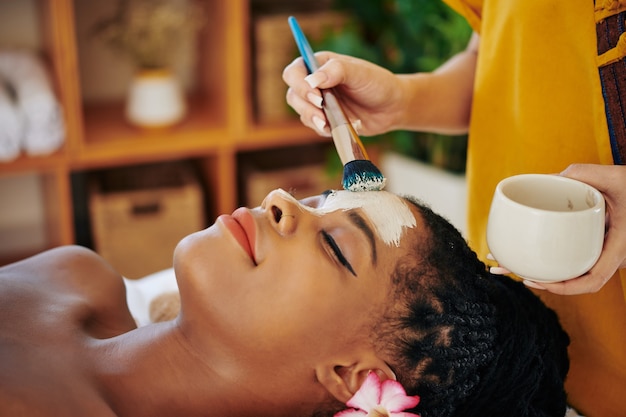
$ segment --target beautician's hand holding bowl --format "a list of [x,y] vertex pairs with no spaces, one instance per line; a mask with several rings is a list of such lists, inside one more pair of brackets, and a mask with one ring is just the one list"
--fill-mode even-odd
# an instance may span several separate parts
[[524,279],[532,287],[534,282],[540,285],[566,281],[583,275],[591,269],[598,260],[602,251],[605,234],[605,201],[603,195],[597,189],[583,182],[562,176],[538,174],[524,174],[507,178],[501,181],[496,188],[491,207],[487,229],[487,242],[491,253],[500,266]]

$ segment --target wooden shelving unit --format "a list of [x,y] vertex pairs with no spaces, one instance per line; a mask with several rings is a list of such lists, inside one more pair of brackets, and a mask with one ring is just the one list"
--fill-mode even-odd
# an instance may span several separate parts
[[0,177],[35,173],[43,179],[47,230],[47,247],[75,243],[74,210],[72,199],[71,174],[101,169],[180,159],[191,159],[198,162],[211,192],[207,216],[213,217],[217,214],[234,210],[238,204],[238,153],[282,147],[319,145],[326,146],[329,142],[302,126],[297,119],[282,123],[264,124],[256,122],[253,112],[252,82],[254,65],[251,48],[251,5],[249,0],[201,0],[206,8],[208,21],[199,35],[195,87],[189,98],[189,115],[183,123],[165,131],[143,131],[128,125],[123,116],[123,103],[87,104],[81,92],[77,27],[77,3],[84,0],[40,0],[36,3],[41,31],[42,54],[49,65],[57,95],[63,107],[67,135],[62,149],[46,157],[21,157],[14,161],[0,164]]

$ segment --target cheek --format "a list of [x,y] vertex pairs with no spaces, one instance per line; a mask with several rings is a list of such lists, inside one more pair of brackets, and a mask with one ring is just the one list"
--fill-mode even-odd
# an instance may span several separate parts
[[288,321],[293,317],[297,317],[301,321],[313,318],[308,316],[318,316],[327,311],[334,296],[342,291],[341,279],[333,268],[308,259],[288,258],[273,262],[261,266],[253,273],[250,297],[264,303],[274,317],[281,317]]
[[336,272],[317,263],[300,259],[261,265],[250,277],[235,308],[239,309],[240,317],[250,335],[255,334],[260,343],[267,344],[267,348],[282,349],[282,346],[293,346],[297,344],[302,349],[312,343],[316,345],[315,339],[320,337],[321,333],[326,331],[330,324],[337,326],[344,321],[347,295],[346,290]]
[[266,334],[272,334],[272,342],[281,346],[285,343],[293,349],[296,344],[300,350],[309,349],[322,350],[331,349],[338,344],[343,344],[346,339],[351,339],[364,328],[364,324],[373,316],[371,309],[380,304],[379,288],[357,286],[355,277],[337,274],[335,267],[326,268],[318,263],[309,263],[300,261],[296,272],[290,273],[288,278],[276,286],[271,286],[273,290],[259,289],[259,293],[264,293],[264,305],[257,313],[251,314]]

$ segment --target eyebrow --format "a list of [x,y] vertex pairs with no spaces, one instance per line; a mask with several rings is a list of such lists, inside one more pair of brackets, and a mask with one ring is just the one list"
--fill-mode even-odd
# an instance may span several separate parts
[[351,221],[357,228],[363,232],[368,239],[370,245],[371,251],[371,257],[373,265],[376,266],[377,262],[377,258],[376,243],[373,231],[369,225],[359,213],[355,211],[351,211],[348,216]]

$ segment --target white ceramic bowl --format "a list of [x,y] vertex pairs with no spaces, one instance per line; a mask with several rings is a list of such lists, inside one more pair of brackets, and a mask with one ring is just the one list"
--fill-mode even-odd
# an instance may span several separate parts
[[532,174],[523,174],[504,179],[496,187],[490,211],[487,229],[487,241],[490,251],[499,265],[521,277],[540,282],[555,282],[570,279],[584,274],[595,264],[602,250],[605,230],[605,204],[603,196],[599,191],[585,183],[556,175]]

